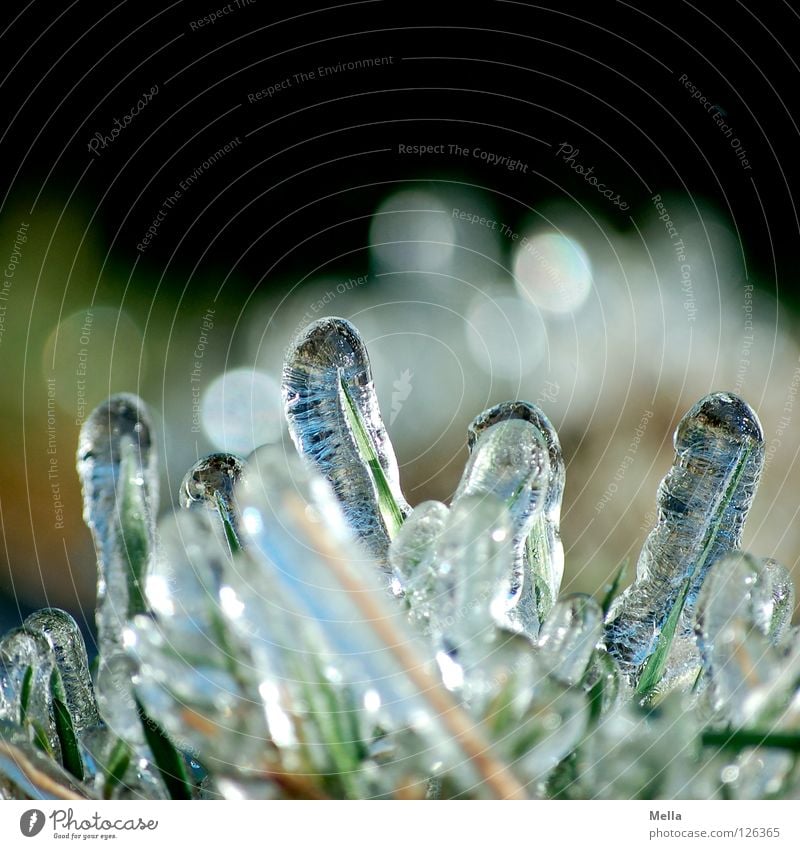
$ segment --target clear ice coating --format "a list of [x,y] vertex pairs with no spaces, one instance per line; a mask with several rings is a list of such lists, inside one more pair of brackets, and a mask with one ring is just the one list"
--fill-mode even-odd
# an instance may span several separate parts
[[578,685],[586,672],[595,649],[601,640],[603,631],[603,614],[599,604],[590,596],[583,594],[573,594],[563,598],[555,604],[540,630],[537,642],[539,660],[550,675],[569,685]]
[[537,426],[525,420],[516,418],[501,421],[488,427],[477,437],[454,498],[453,507],[460,499],[470,496],[491,495],[501,500],[507,507],[511,521],[514,562],[511,579],[509,617],[514,624],[534,638],[538,632],[540,622],[531,574],[526,577],[524,567],[527,538],[540,516],[546,502],[548,481],[550,476],[548,452],[544,438]]
[[[443,680],[448,689],[462,690],[467,701],[484,698],[494,685],[494,665],[506,663],[505,655],[511,650],[509,642],[512,635],[502,627],[506,621],[511,575],[514,562],[511,523],[506,505],[491,494],[462,497],[454,503],[437,546],[436,566],[437,584],[435,611],[431,616],[430,630]],[[525,649],[530,655],[533,646],[526,644]]]
[[[248,644],[237,636],[230,622],[240,615],[238,603],[227,579],[235,568],[228,548],[214,526],[212,515],[205,511],[188,511],[164,518],[159,524],[159,557],[145,587],[153,616],[137,616],[126,634],[126,646],[137,667],[134,680],[137,694],[149,715],[158,716],[173,739],[184,741],[186,749],[201,752],[204,763],[222,775],[262,765],[270,742]],[[192,715],[191,723],[184,722],[187,715]]]
[[17,628],[6,634],[0,642],[0,720],[19,726],[25,731],[29,741],[58,759],[61,755],[57,733],[52,720],[52,703],[51,680],[55,666],[53,654],[47,640],[42,635],[23,628]]
[[212,454],[198,460],[186,473],[180,487],[180,505],[187,510],[197,506],[209,508],[218,513],[223,523],[230,542],[236,547],[241,544],[242,534],[239,524],[239,514],[235,503],[234,490],[244,471],[244,462],[235,455],[221,452]]
[[385,566],[390,540],[396,535],[409,509],[400,489],[397,461],[382,420],[373,383],[367,350],[356,329],[346,320],[333,317],[315,321],[298,334],[289,346],[283,371],[282,393],[290,434],[298,450],[331,484],[349,523],[374,558]]
[[742,531],[758,482],[764,458],[763,432],[755,412],[742,400],[731,393],[716,393],[704,397],[691,408],[678,425],[674,440],[676,455],[673,467],[660,484],[657,501],[657,524],[643,545],[634,582],[613,604],[607,618],[606,644],[629,679],[635,679],[655,649],[659,636],[675,605],[685,599],[676,632],[678,636],[691,633],[694,605],[703,580],[710,566],[722,556],[740,546]]
[[[571,687],[546,674],[539,664],[526,662],[534,654],[530,650],[527,655],[521,653],[510,656],[511,662],[505,674],[500,676],[492,698],[484,702],[482,708],[483,720],[490,730],[498,751],[524,780],[530,797],[545,795],[544,781],[575,748],[586,733],[590,717],[589,702],[585,693],[575,687]],[[524,639],[517,634],[516,640]]]
[[768,683],[777,675],[781,665],[781,655],[771,644],[768,637],[771,627],[774,603],[769,575],[762,562],[750,555],[734,552],[716,562],[709,571],[699,597],[696,613],[695,631],[708,683],[707,691],[711,708],[736,725],[744,722],[752,707],[749,697],[754,689]]
[[59,671],[68,709],[76,732],[99,725],[101,721],[94,695],[94,690],[89,670],[85,644],[77,624],[71,615],[62,610],[56,609],[42,609],[30,615],[24,622],[24,628],[28,631],[42,636],[48,643]]
[[424,628],[430,623],[431,614],[435,608],[437,587],[436,552],[437,543],[444,529],[450,509],[439,501],[425,501],[412,510],[390,545],[389,552],[389,563],[393,572],[393,588],[396,595],[402,595],[409,608],[410,618]]
[[[261,688],[271,702],[268,717],[272,739],[291,741],[285,698],[295,690],[313,692],[326,685],[341,692],[344,687],[355,708],[352,717],[361,732],[379,727],[389,731],[410,730],[429,741],[421,750],[428,773],[443,768],[466,771],[481,785],[500,796],[519,796],[522,790],[503,765],[496,763],[478,727],[456,704],[434,673],[434,661],[426,645],[409,629],[404,608],[389,597],[375,568],[360,552],[325,480],[310,475],[298,460],[287,456],[282,449],[264,447],[249,458],[248,471],[238,492],[245,530],[250,536],[256,568],[248,570],[245,562],[235,591],[242,604],[242,625],[250,637],[264,679]],[[325,719],[310,707],[312,723]]]
[[782,564],[771,558],[762,561],[770,584],[773,602],[773,608],[772,617],[769,629],[769,638],[775,644],[781,644],[788,635],[795,606],[795,589],[790,573]]
[[[157,460],[152,428],[146,406],[137,396],[121,393],[111,397],[92,412],[81,428],[77,456],[77,467],[84,495],[84,519],[92,532],[97,553],[98,585],[96,613],[99,663],[95,683],[98,711],[111,734],[124,740],[135,753],[134,764],[152,761],[153,756],[145,739],[140,713],[133,697],[132,679],[136,671],[135,662],[125,653],[124,634],[128,621],[146,610],[145,585],[155,557],[155,520],[158,496]],[[131,767],[138,779],[158,795],[161,785],[151,766]],[[95,751],[108,751],[109,735],[104,733],[92,744]]]
[[564,552],[560,534],[560,515],[566,475],[565,465],[557,432],[548,418],[540,408],[533,404],[523,401],[509,401],[491,407],[476,417],[468,428],[468,447],[471,452],[481,434],[488,428],[499,422],[511,419],[519,419],[531,423],[543,437],[549,460],[549,474],[543,508],[530,532],[526,552],[526,570],[532,574],[531,588],[535,590],[539,619],[543,620],[558,597],[564,570]]
[[83,488],[85,521],[92,532],[97,553],[98,570],[97,626],[101,659],[120,648],[122,632],[128,616],[142,611],[143,583],[155,546],[155,518],[158,497],[155,448],[148,413],[142,401],[134,395],[120,394],[111,397],[92,412],[81,428],[77,458],[77,469]]

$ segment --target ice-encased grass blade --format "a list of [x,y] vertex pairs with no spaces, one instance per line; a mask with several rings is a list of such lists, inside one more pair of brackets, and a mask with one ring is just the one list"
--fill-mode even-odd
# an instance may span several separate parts
[[694,604],[706,573],[714,562],[741,544],[741,535],[763,465],[763,431],[755,413],[743,400],[729,393],[715,393],[698,401],[681,420],[675,434],[676,457],[672,468],[659,486],[657,524],[645,542],[638,564],[635,582],[612,604],[606,627],[606,641],[610,652],[616,657],[623,671],[643,695],[655,685],[663,672],[675,634],[691,634]]
[[143,589],[147,569],[155,548],[155,516],[157,509],[157,486],[156,459],[151,425],[145,405],[135,395],[122,394],[113,396],[94,410],[83,424],[79,439],[77,466],[84,497],[84,518],[93,535],[98,561],[98,589],[97,618],[100,659],[120,649],[122,632],[128,617],[144,612]]
[[111,752],[106,768],[103,789],[103,798],[107,800],[112,799],[116,791],[123,786],[125,776],[130,766],[134,753],[125,741],[118,739]]
[[629,564],[627,557],[620,565],[609,583],[605,586],[601,606],[604,618],[607,616],[615,599],[619,595],[619,590],[626,577]]
[[179,497],[181,506],[186,509],[200,506],[214,511],[218,514],[227,540],[232,552],[242,547],[242,534],[239,525],[239,512],[235,503],[234,490],[243,473],[244,465],[242,459],[232,454],[220,452],[201,458],[188,470],[181,484]]
[[51,677],[56,663],[47,640],[40,634],[22,627],[8,632],[0,642],[0,719],[18,726],[25,731],[30,741],[42,751],[60,761],[60,747],[57,733],[53,720]]
[[581,683],[588,693],[591,725],[596,724],[602,716],[615,707],[622,690],[621,681],[622,677],[617,664],[613,657],[603,648],[598,648],[592,653],[587,670]]
[[510,418],[488,426],[477,437],[454,498],[454,505],[462,498],[469,496],[492,495],[504,503],[508,510],[511,521],[514,562],[510,584],[509,624],[524,631],[533,638],[537,635],[540,623],[533,573],[525,570],[527,538],[542,514],[546,502],[548,482],[550,477],[549,456],[544,436],[535,424],[521,418]]
[[80,781],[84,780],[85,771],[78,738],[71,714],[66,704],[67,698],[58,668],[56,666],[51,673],[50,684],[54,727],[58,738],[62,765]]
[[298,450],[332,486],[350,525],[372,555],[385,569],[389,544],[410,510],[400,490],[397,462],[382,420],[373,384],[367,350],[356,329],[344,319],[332,317],[314,322],[299,333],[288,347],[283,372],[282,393],[290,434]]
[[558,597],[564,570],[564,552],[560,534],[560,517],[566,474],[565,465],[557,432],[548,418],[538,406],[524,401],[508,401],[490,408],[478,415],[468,427],[468,447],[471,452],[481,434],[488,428],[502,421],[517,419],[531,423],[542,436],[548,453],[549,469],[546,494],[542,509],[528,535],[526,546],[526,569],[532,577],[531,588],[535,591],[536,605],[540,622],[545,618]]
[[94,695],[93,686],[89,673],[85,645],[75,620],[64,611],[56,609],[43,609],[30,615],[24,622],[24,628],[46,640],[52,653],[54,664],[49,681],[53,724],[59,743],[62,765],[81,782],[87,777],[81,750],[80,734],[85,728],[98,726],[101,722]]
[[59,671],[64,693],[64,701],[68,709],[76,732],[99,725],[101,721],[94,694],[94,688],[89,671],[87,654],[84,641],[77,624],[71,615],[60,609],[51,608],[37,611],[26,618],[24,625],[26,630],[40,634],[48,643]]
[[239,616],[238,603],[228,582],[236,567],[224,539],[214,526],[215,518],[208,510],[180,512],[162,520],[159,525],[160,554],[147,583],[147,597],[154,616],[137,616],[127,634],[128,651],[138,668],[134,681],[138,700],[170,736],[196,752],[211,773],[235,775],[237,770],[255,769],[263,765],[264,755],[270,745],[248,641],[240,638],[231,622]]
[[[301,666],[294,661],[305,654],[319,657],[326,674],[349,685],[362,713],[362,721],[399,731],[412,728],[430,741],[423,754],[432,766],[442,760],[445,770],[465,770],[491,794],[501,797],[522,797],[525,793],[507,766],[495,758],[477,725],[455,702],[433,673],[433,658],[407,625],[405,611],[388,596],[370,559],[356,547],[339,506],[323,479],[309,475],[305,468],[278,448],[262,448],[249,461],[248,472],[238,494],[243,510],[243,524],[259,557],[259,572],[254,571],[243,614],[264,657],[265,688],[277,688],[285,678],[284,670]],[[320,683],[306,672],[308,687]]]
[[158,505],[157,459],[152,427],[146,405],[134,394],[113,395],[92,412],[81,428],[77,456],[77,468],[83,491],[85,521],[92,533],[97,554],[98,580],[96,615],[98,634],[98,666],[95,685],[98,708],[107,728],[92,737],[88,747],[104,755],[115,743],[115,738],[122,738],[136,753],[132,792],[145,789],[159,799],[163,791],[159,777],[151,771],[152,754],[145,738],[144,717],[138,712],[133,698],[132,680],[137,668],[124,650],[123,634],[130,619],[146,612],[144,587],[156,553],[155,521]]

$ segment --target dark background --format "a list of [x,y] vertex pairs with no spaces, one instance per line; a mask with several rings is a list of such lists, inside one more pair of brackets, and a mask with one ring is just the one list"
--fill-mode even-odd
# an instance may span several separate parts
[[[2,127],[0,183],[5,219],[3,253],[9,252],[17,219],[47,220],[54,234],[73,216],[77,248],[57,254],[39,226],[38,254],[56,291],[60,280],[93,288],[99,301],[116,304],[121,280],[129,287],[129,297],[157,312],[173,312],[184,299],[200,305],[223,284],[232,311],[245,308],[249,295],[323,271],[346,276],[364,266],[370,213],[400,181],[451,180],[472,184],[491,194],[502,219],[517,226],[542,199],[567,199],[603,216],[607,227],[625,232],[652,213],[651,195],[674,193],[707,201],[724,212],[741,241],[753,280],[793,305],[798,254],[797,171],[800,16],[790,3],[594,3],[589,5],[492,2],[470,4],[366,2],[312,7],[256,0],[195,31],[190,24],[226,4],[177,2],[158,7],[136,2],[102,3],[82,1],[5,6],[0,41]],[[3,624],[13,624],[48,585],[48,563],[63,556],[60,540],[39,552],[35,543],[46,536],[34,522],[24,437],[41,427],[40,413],[26,404],[20,354],[29,343],[24,330],[39,307],[30,290],[1,348],[8,405],[3,432],[4,472],[0,479],[3,516],[0,579],[5,589]],[[145,252],[136,249],[164,200],[197,165],[237,136],[242,143],[184,193]],[[398,154],[400,144],[455,144],[507,154],[528,164],[525,175],[450,154],[415,157]],[[612,208],[553,153],[566,141],[631,205],[627,213]],[[95,132],[105,132],[154,84],[160,92],[99,157],[86,150]],[[720,108],[747,153],[748,171],[709,114],[679,80],[683,73]],[[293,75],[340,62],[392,56],[392,63],[297,83]],[[81,233],[103,248],[103,262],[95,279],[81,281]],[[59,602],[81,611],[90,579],[79,578],[72,605],[64,566],[55,565]],[[293,84],[253,104],[247,96],[287,78]],[[91,545],[84,533],[77,554],[84,558]],[[38,572],[22,588],[12,577]]]
[[[92,204],[93,225],[121,261],[133,263],[137,244],[159,206],[192,166],[237,135],[243,145],[186,194],[146,254],[146,264],[189,272],[202,255],[205,265],[238,272],[254,283],[278,272],[307,274],[309,254],[334,264],[337,255],[363,249],[367,222],[340,223],[378,202],[389,182],[426,177],[468,179],[508,196],[510,211],[543,195],[571,191],[585,204],[599,206],[595,193],[532,137],[557,145],[566,140],[636,209],[648,204],[649,190],[690,192],[715,200],[737,223],[752,262],[786,294],[797,257],[797,217],[794,194],[797,166],[797,45],[800,21],[791,3],[732,4],[616,3],[538,5],[501,2],[466,4],[366,2],[316,8],[255,1],[194,32],[189,24],[219,7],[203,3],[172,3],[153,13],[142,3],[96,4],[81,1],[59,10],[38,1],[19,14],[3,37],[4,189],[31,198],[43,192],[65,198],[75,192]],[[471,160],[445,155],[414,158],[395,153],[401,143],[443,142],[499,150],[530,164],[530,179]],[[374,56],[393,56],[392,66],[346,72],[297,85],[251,105],[246,95],[316,66]],[[723,109],[747,153],[753,170],[745,171],[718,126],[678,80],[683,73]],[[105,132],[154,83],[160,93],[99,158],[85,147],[95,131]],[[631,227],[627,215],[619,214],[618,227]],[[314,236],[301,245],[300,232]],[[338,226],[320,229],[321,219]]]

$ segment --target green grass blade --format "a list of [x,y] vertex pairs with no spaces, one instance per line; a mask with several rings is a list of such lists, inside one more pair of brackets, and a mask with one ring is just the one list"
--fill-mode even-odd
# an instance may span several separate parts
[[152,752],[155,764],[158,769],[172,799],[188,800],[192,798],[193,792],[183,755],[172,743],[165,731],[150,717],[146,713],[137,698],[136,703],[146,740]]
[[228,510],[220,493],[216,491],[215,496],[215,502],[224,530],[225,534],[231,553],[234,554],[242,549],[242,545],[234,528],[230,521],[228,514]]
[[689,575],[684,579],[672,608],[658,638],[655,650],[647,659],[636,687],[636,693],[644,698],[649,697],[663,675],[676,630],[695,574],[703,570],[714,542],[719,533],[724,515],[742,476],[748,458],[752,449],[748,447],[742,451],[730,478],[724,494],[716,508],[715,517],[709,528],[703,541],[701,552]]
[[616,597],[628,571],[629,560],[627,557],[620,565],[611,581],[607,586],[601,605],[604,619],[607,616],[613,601]]
[[550,586],[544,575],[541,574],[539,567],[549,563],[549,552],[546,545],[545,520],[544,516],[540,514],[526,540],[526,551],[529,567],[533,573],[533,582],[537,611],[540,622],[544,621],[555,603]]
[[124,776],[132,759],[132,753],[130,748],[124,740],[118,739],[111,753],[106,769],[106,775],[103,790],[103,798],[107,800],[112,798],[117,787],[123,785]]
[[688,593],[691,586],[691,577],[683,580],[678,596],[660,633],[655,650],[648,658],[637,683],[636,693],[643,698],[648,698],[662,678],[675,634]]
[[344,400],[343,408],[350,429],[354,436],[358,452],[370,471],[378,498],[378,507],[390,538],[394,537],[402,525],[404,518],[395,499],[367,429],[362,420],[356,404],[344,380],[340,378],[341,393]]
[[800,752],[800,733],[790,732],[761,731],[756,729],[740,729],[736,730],[706,730],[701,733],[701,744],[706,747],[714,747],[734,751],[740,751],[747,748],[765,748],[778,749],[791,752]]
[[75,731],[71,715],[66,705],[66,699],[60,674],[56,668],[51,674],[50,683],[54,723],[61,749],[62,765],[80,781],[84,779],[85,771],[77,735]]
[[144,582],[150,554],[150,535],[148,529],[148,521],[147,506],[144,499],[141,485],[136,483],[138,461],[135,445],[129,441],[122,445],[121,454],[119,490],[119,517],[122,542],[128,563],[128,618],[148,611],[144,595]]
[[26,722],[30,700],[32,688],[33,675],[34,671],[33,666],[28,666],[24,673],[22,682],[20,696],[19,723],[22,727]]

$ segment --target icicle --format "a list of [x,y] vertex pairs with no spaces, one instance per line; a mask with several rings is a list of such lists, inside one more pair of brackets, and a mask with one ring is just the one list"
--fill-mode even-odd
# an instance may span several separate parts
[[373,384],[367,350],[356,329],[343,318],[325,318],[308,325],[292,342],[287,353],[283,374],[282,391],[290,434],[299,451],[330,482],[350,525],[372,554],[385,568],[390,540],[396,535],[409,509],[400,489],[397,462],[382,420]]
[[610,653],[615,655],[626,675],[633,681],[642,673],[639,689],[654,687],[663,673],[673,636],[690,634],[696,596],[710,566],[728,552],[740,546],[742,529],[756,488],[763,461],[763,432],[754,411],[743,401],[730,393],[715,393],[702,399],[682,418],[675,435],[676,457],[672,468],[659,487],[657,525],[647,538],[639,559],[635,581],[611,606],[605,635]]
[[489,426],[477,439],[454,498],[454,507],[458,500],[467,496],[491,494],[505,503],[511,519],[512,545],[515,560],[511,581],[510,600],[513,607],[509,615],[514,624],[532,637],[538,633],[539,619],[532,581],[524,573],[526,542],[544,507],[550,470],[547,449],[542,435],[534,424],[519,419],[512,419]]
[[39,634],[47,640],[59,671],[65,694],[66,702],[76,732],[80,733],[85,729],[99,725],[101,721],[94,695],[94,690],[88,667],[88,660],[84,641],[76,622],[67,612],[57,609],[43,609],[32,614],[25,620],[24,627],[30,632]]
[[157,510],[157,483],[156,460],[151,427],[145,406],[135,395],[114,395],[94,410],[84,423],[80,433],[77,466],[84,492],[84,518],[93,535],[98,558],[97,626],[101,660],[121,648],[121,635],[128,618],[144,610],[143,585],[154,549],[155,517]]
[[549,460],[549,476],[542,511],[530,532],[526,549],[526,571],[533,576],[529,587],[535,591],[537,611],[540,621],[545,618],[558,597],[564,570],[564,552],[560,534],[560,519],[566,472],[559,439],[554,427],[542,410],[535,405],[522,401],[512,401],[499,404],[485,411],[475,418],[468,428],[468,447],[472,452],[480,435],[488,428],[499,422],[511,419],[519,419],[531,423],[543,437]]

